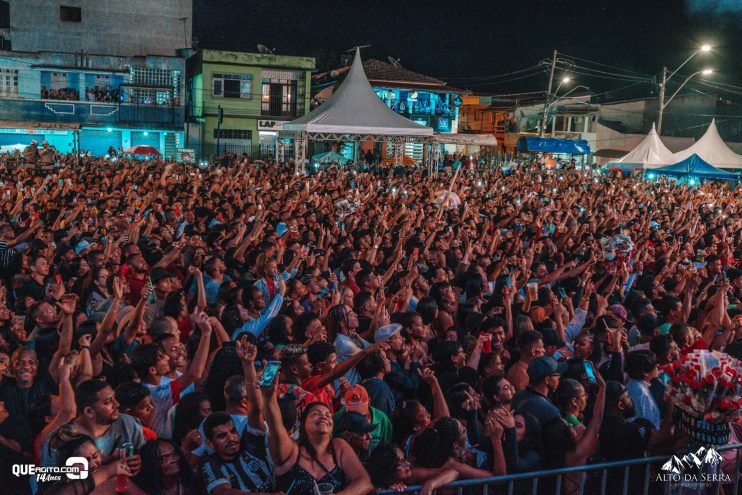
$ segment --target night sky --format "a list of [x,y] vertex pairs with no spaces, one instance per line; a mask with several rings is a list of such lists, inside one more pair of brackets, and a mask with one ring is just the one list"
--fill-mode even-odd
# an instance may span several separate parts
[[[714,82],[742,86],[742,0],[650,0],[536,1],[530,0],[496,1],[383,1],[194,0],[194,34],[203,48],[255,51],[258,42],[276,49],[276,53],[315,56],[320,69],[338,66],[341,52],[356,45],[373,44],[363,51],[364,58],[399,58],[404,67],[483,94],[544,90],[548,76],[545,70],[532,69],[509,76],[491,77],[539,65],[555,48],[567,58],[571,56],[616,67],[620,70],[583,61],[575,62],[600,78],[575,73],[575,84],[584,84],[607,99],[648,96],[656,91],[652,84],[633,78],[657,75],[664,64],[672,70],[704,42],[715,46],[712,53],[700,54],[680,72],[688,74],[709,66],[715,69]],[[742,88],[727,87],[719,95],[742,102]],[[688,89],[713,93],[716,89],[694,83]],[[675,85],[683,80],[677,75]]]

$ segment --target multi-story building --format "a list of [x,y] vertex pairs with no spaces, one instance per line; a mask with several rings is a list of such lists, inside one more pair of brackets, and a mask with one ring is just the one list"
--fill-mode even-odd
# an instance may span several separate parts
[[240,154],[246,153],[253,158],[271,156],[282,143],[278,136],[283,124],[309,112],[311,74],[315,67],[315,58],[306,57],[226,51],[203,49],[188,60],[189,118],[187,125],[186,147],[196,150],[198,155],[205,157],[224,151]]
[[[463,102],[462,98],[468,91],[452,87],[445,82],[435,78],[409,70],[401,66],[399,62],[392,59],[388,62],[375,59],[363,60],[363,68],[369,82],[378,96],[389,108],[413,121],[433,128],[436,133],[445,134],[456,134],[459,130],[459,108]],[[350,67],[350,59],[346,59],[346,64],[342,67],[314,75],[313,105],[318,105],[329,98],[342,81]],[[362,143],[362,151],[374,148],[377,153],[383,156],[391,156],[394,151],[383,143]],[[422,157],[422,143],[406,143],[405,154],[419,161]],[[353,159],[355,148],[349,144],[338,150],[349,159]],[[440,146],[441,150],[455,151],[455,146]]]
[[191,0],[128,1],[102,0],[68,0],[64,2],[25,0],[0,3],[0,145],[27,144],[31,139],[46,140],[60,151],[69,152],[78,149],[98,155],[105,154],[111,146],[116,149],[142,144],[154,146],[165,156],[175,156],[177,147],[182,147],[185,104],[185,58],[180,56],[189,45]]

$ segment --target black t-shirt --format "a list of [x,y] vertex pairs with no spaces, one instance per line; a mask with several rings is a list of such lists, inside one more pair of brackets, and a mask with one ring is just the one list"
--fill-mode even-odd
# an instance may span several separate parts
[[611,416],[606,416],[602,422],[600,434],[600,450],[603,457],[606,461],[616,461],[643,457],[650,440],[653,428],[652,423],[644,418],[637,418],[631,421]]
[[41,301],[45,299],[46,295],[45,289],[43,284],[39,284],[36,280],[32,279],[25,283],[15,290],[16,300],[22,300],[27,296],[32,298],[36,301]]
[[228,485],[232,488],[246,492],[258,492],[267,493],[274,492],[273,474],[269,459],[267,444],[267,437],[265,433],[252,429],[248,424],[241,438],[241,451],[234,460],[226,461],[214,454],[204,457],[199,466],[199,472],[209,494],[219,485]]
[[30,404],[39,397],[57,393],[57,387],[50,375],[45,371],[39,371],[30,388],[18,388],[15,378],[5,378],[0,386],[0,398],[9,414],[8,419],[0,425],[0,434],[18,441],[28,452],[33,441],[33,433],[28,418],[28,409]]

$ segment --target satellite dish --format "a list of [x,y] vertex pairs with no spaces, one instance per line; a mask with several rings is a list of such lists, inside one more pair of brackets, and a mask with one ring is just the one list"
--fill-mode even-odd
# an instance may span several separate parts
[[395,59],[389,55],[388,60],[393,66],[400,68],[402,68],[402,66],[399,58]]
[[333,69],[334,70],[331,70],[329,74],[331,76],[329,77],[337,78],[339,76],[339,72],[337,70]]
[[272,50],[261,44],[258,44],[257,47],[258,51],[260,54],[269,55],[274,55],[275,48]]

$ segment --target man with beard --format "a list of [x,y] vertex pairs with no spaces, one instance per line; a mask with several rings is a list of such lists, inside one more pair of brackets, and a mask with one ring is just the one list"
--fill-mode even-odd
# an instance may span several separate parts
[[[41,454],[42,465],[47,466],[64,465],[65,459],[57,459],[56,446],[80,434],[92,437],[104,463],[108,462],[124,444],[131,443],[137,451],[145,442],[140,421],[131,416],[119,412],[119,405],[115,398],[114,388],[102,380],[93,379],[80,383],[75,392],[75,401],[77,409],[77,417],[51,434],[46,441]],[[127,457],[127,463],[133,474],[137,474],[141,467],[141,457],[137,454]]]
[[245,493],[270,493],[275,492],[267,445],[267,435],[263,432],[258,432],[251,428],[246,428],[242,436],[239,435],[230,415],[225,412],[217,412],[210,415],[202,424],[207,447],[214,450],[214,454],[208,456],[201,462],[199,471],[209,495],[215,495]]
[[672,402],[668,400],[666,405],[668,411],[659,430],[655,429],[650,421],[644,418],[635,418],[634,404],[625,386],[619,382],[610,381],[606,382],[606,397],[604,417],[601,427],[600,436],[600,448],[603,458],[609,462],[644,457],[647,450],[654,452],[662,452],[671,447],[675,439],[675,429],[672,419]]

